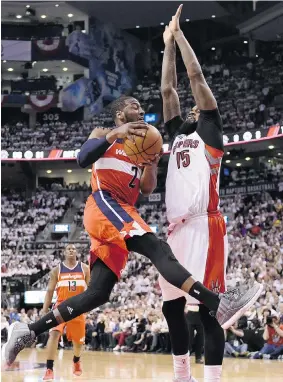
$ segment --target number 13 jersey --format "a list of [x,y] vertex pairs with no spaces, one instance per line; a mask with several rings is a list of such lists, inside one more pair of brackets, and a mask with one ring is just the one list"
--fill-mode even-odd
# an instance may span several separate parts
[[59,268],[58,279],[56,287],[57,299],[56,304],[60,303],[65,300],[76,295],[80,294],[86,290],[87,286],[85,279],[85,274],[81,262],[77,262],[76,266],[73,268],[68,268],[63,262],[59,264]]
[[166,123],[170,135],[171,129],[171,137],[176,136],[174,137],[169,160],[166,184],[166,204],[168,221],[171,223],[177,223],[191,216],[204,214],[218,210],[219,202],[219,177],[221,162],[224,153],[223,149],[222,126],[221,120],[218,109],[210,111],[201,111],[196,130],[190,134],[190,125],[179,117],[175,117],[170,121]]

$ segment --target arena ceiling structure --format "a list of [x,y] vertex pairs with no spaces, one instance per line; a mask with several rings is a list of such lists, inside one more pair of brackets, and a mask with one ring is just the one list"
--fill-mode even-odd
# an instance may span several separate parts
[[[117,1],[97,1],[93,2],[83,1],[77,1],[67,2],[90,16],[94,16],[103,21],[112,23],[122,29],[130,29],[140,25],[140,28],[148,27],[152,27],[169,22],[170,15],[174,14],[178,6],[182,1],[141,1]],[[213,17],[217,18],[226,16],[230,13],[216,1],[184,1],[183,11],[182,12],[181,21],[185,21],[186,19],[195,20],[207,19]]]
[[[2,1],[1,6],[2,15],[1,19],[2,23],[30,23],[34,22],[45,23],[49,22],[66,25],[72,23],[83,21],[87,24],[88,17],[93,16],[105,22],[112,23],[121,29],[152,28],[165,25],[176,10],[181,0],[167,1],[160,0],[154,1],[140,0],[124,1],[116,0],[109,1],[102,1],[14,1]],[[184,5],[180,22],[189,22],[204,20],[210,20],[235,27],[243,35],[249,35],[253,38],[265,41],[275,41],[283,38],[283,1],[183,1]],[[28,10],[32,10],[31,14],[27,14]]]

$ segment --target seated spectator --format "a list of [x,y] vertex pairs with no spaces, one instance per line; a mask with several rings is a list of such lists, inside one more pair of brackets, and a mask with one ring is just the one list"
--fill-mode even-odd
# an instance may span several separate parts
[[248,350],[248,346],[243,340],[244,336],[244,332],[242,328],[246,326],[247,322],[246,317],[241,318],[238,323],[237,322],[226,331],[225,332],[225,337],[226,337],[224,354],[226,355],[230,355],[234,357],[247,357],[249,353],[248,354],[247,348]]
[[283,324],[279,324],[279,319],[277,315],[272,315],[267,318],[263,335],[263,338],[266,342],[262,349],[254,355],[253,359],[259,359],[263,358],[268,359],[277,359],[281,355],[283,355]]

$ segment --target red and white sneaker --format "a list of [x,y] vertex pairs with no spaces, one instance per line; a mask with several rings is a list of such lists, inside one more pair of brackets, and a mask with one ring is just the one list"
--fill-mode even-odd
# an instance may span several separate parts
[[79,361],[75,363],[73,363],[73,374],[77,376],[80,376],[82,373],[82,369],[81,362]]
[[47,369],[43,378],[43,381],[53,381],[54,379],[54,375],[53,370],[49,369]]

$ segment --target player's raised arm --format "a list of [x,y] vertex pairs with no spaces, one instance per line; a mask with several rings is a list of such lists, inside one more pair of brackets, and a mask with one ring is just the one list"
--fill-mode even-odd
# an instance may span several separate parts
[[181,115],[179,98],[176,90],[177,86],[176,59],[176,50],[175,43],[173,35],[168,26],[166,26],[163,36],[165,46],[164,51],[162,67],[161,86],[161,90],[163,101],[163,114],[165,123],[169,121],[175,117]]
[[45,297],[42,312],[43,310],[43,314],[46,314],[52,302],[52,298],[55,290],[58,279],[58,266],[50,271],[50,279],[48,284],[47,291]]
[[217,108],[217,103],[214,97],[212,92],[207,83],[202,72],[202,70],[197,58],[192,48],[187,40],[184,35],[180,27],[179,21],[183,5],[180,5],[176,13],[172,18],[172,20],[169,25],[169,27],[181,52],[182,57],[188,74],[194,98],[197,105],[200,110],[213,110]]

